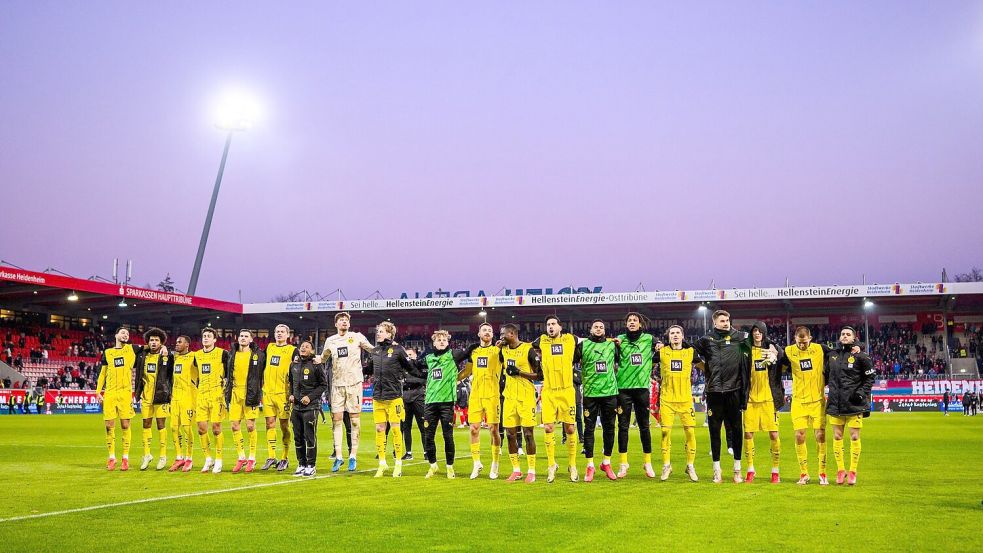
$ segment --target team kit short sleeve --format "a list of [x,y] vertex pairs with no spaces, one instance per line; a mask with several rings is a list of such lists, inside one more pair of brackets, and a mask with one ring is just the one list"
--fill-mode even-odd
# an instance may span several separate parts
[[332,386],[347,387],[362,383],[364,379],[361,361],[361,351],[363,346],[372,346],[363,334],[356,332],[347,332],[344,336],[337,334],[326,338],[323,350],[328,350],[331,357],[331,376]]

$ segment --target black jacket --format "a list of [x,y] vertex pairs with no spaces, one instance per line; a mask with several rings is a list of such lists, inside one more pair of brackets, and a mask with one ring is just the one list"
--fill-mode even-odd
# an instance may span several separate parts
[[[246,393],[245,404],[250,407],[257,407],[261,404],[263,386],[266,354],[254,343],[250,345],[251,353],[246,382]],[[234,369],[235,357],[238,350],[238,342],[229,351],[229,363],[226,369],[227,378],[224,391],[226,403],[231,403],[232,390],[235,384]]]
[[745,409],[749,392],[750,376],[750,350],[747,344],[748,333],[736,330],[722,331],[714,329],[707,335],[698,339],[694,346],[695,351],[705,360],[706,392],[712,393],[738,391],[742,402],[741,409]]
[[402,397],[402,383],[407,374],[414,370],[413,362],[408,358],[403,347],[389,340],[385,340],[374,347],[369,353],[363,370],[364,374],[373,376],[373,396],[375,400],[386,401]]
[[[757,328],[761,332],[763,337],[761,349],[767,349],[774,344],[777,351],[777,357],[775,362],[768,367],[768,378],[774,405],[776,413],[785,405],[785,390],[782,381],[782,375],[781,362],[784,355],[784,348],[772,342],[767,336],[767,327],[763,322],[759,321],[752,325]],[[748,351],[752,351],[753,345],[753,337],[749,333],[747,344]],[[751,389],[749,380],[747,389],[749,398]],[[749,366],[750,370],[755,370],[755,367]],[[753,361],[749,362],[753,365]]]
[[[324,363],[314,363],[314,355],[306,358],[296,354],[291,362],[288,374],[288,397],[293,396],[293,410],[297,411],[320,410],[321,406],[321,398],[328,388],[327,380]],[[306,396],[311,401],[306,405],[301,404],[301,399]]]
[[[153,398],[153,404],[158,405],[169,404],[171,399],[172,382],[173,374],[173,364],[174,360],[173,353],[169,351],[167,356],[162,356],[156,368],[157,376],[155,382]],[[144,376],[146,356],[151,352],[146,349],[139,349],[135,346],[136,351],[136,358],[134,366],[136,372],[135,377],[135,397],[138,401],[141,397],[144,389],[143,375]]]
[[871,390],[875,377],[875,372],[871,359],[864,353],[851,353],[852,345],[842,346],[835,350],[831,350],[826,359],[826,381],[829,388],[828,402],[826,409],[827,415],[840,416],[862,414],[869,417],[870,412]]

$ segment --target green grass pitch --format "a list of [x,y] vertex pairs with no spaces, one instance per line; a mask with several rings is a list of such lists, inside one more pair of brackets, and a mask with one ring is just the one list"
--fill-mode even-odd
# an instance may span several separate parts
[[[102,421],[98,415],[0,416],[0,467],[5,485],[0,522],[0,547],[6,551],[309,551],[576,551],[813,550],[874,551],[979,550],[983,543],[983,419],[933,413],[875,414],[865,422],[858,486],[798,486],[791,424],[786,414],[781,421],[783,483],[774,486],[767,481],[770,464],[766,434],[759,434],[757,442],[759,479],[751,485],[711,484],[707,429],[697,428],[699,483],[685,480],[682,429],[674,430],[674,474],[666,484],[644,477],[636,431],[631,436],[631,471],[626,481],[569,482],[563,478],[547,485],[541,429],[537,429],[540,480],[531,485],[484,479],[470,481],[467,430],[456,430],[458,479],[425,480],[420,438],[414,435],[415,461],[409,462],[401,479],[374,479],[371,471],[375,466],[371,415],[364,415],[358,474],[330,474],[330,426],[320,426],[321,460],[317,479],[298,479],[286,473],[220,474],[140,472],[140,430],[134,424],[131,456],[136,466],[127,473],[105,471]],[[226,423],[225,467],[230,470],[236,455]],[[809,440],[810,462],[815,483],[815,445]],[[558,445],[559,464],[565,467],[566,449]],[[264,431],[260,430],[260,458],[265,457]],[[660,447],[656,441],[654,458],[658,471]],[[830,474],[836,473],[830,445]],[[196,470],[203,459],[196,446]],[[508,473],[508,459],[504,456],[503,479]],[[729,458],[721,462],[728,477]],[[488,446],[483,449],[487,476]]]

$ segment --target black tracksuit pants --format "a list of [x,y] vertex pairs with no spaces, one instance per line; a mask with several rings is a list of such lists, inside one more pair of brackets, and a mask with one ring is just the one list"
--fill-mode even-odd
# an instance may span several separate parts
[[632,413],[634,412],[642,444],[643,453],[650,454],[652,450],[649,414],[650,392],[649,388],[630,388],[619,391],[618,400],[618,406],[620,410],[618,414],[618,445],[620,453],[627,453],[628,447],[629,431]]
[[727,435],[732,436],[732,441],[729,445],[733,448],[735,460],[741,460],[743,443],[743,419],[742,421],[740,390],[723,392],[707,392],[708,423],[710,436],[712,460],[719,463],[721,451],[721,440],[720,431],[722,425],[726,426]]
[[453,431],[454,411],[454,401],[425,404],[424,415],[424,449],[427,461],[432,464],[437,462],[435,439],[437,425],[440,424],[443,435],[446,463],[453,466],[455,455],[455,451]]
[[299,410],[295,408],[292,412],[291,417],[296,457],[299,466],[315,466],[317,458],[317,440],[318,410],[314,409]]
[[592,459],[594,455],[594,439],[597,420],[600,418],[602,427],[603,455],[610,456],[613,451],[618,401],[618,395],[600,397],[583,397],[583,403],[584,421],[583,442],[586,458]]
[[425,393],[424,387],[420,386],[421,387],[408,390],[404,389],[403,398],[405,413],[405,418],[404,422],[401,426],[405,450],[409,454],[412,450],[412,433],[413,421],[415,421],[422,440],[425,433],[424,420],[425,405],[424,401]]

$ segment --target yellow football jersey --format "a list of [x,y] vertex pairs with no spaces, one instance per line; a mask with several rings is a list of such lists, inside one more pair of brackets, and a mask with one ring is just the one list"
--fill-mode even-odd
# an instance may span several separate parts
[[473,352],[470,359],[472,367],[472,385],[471,398],[480,399],[497,399],[500,395],[500,383],[502,372],[502,365],[500,357],[501,351],[495,344],[483,347],[477,347]]
[[196,401],[197,393],[198,370],[195,360],[195,354],[191,352],[180,354],[175,353],[174,358],[172,393],[172,402],[187,402],[192,404]]
[[115,347],[104,350],[100,363],[101,367],[97,382],[97,391],[102,391],[105,387],[105,393],[133,393],[133,370],[136,359],[136,347],[130,344],[125,344],[120,348]]
[[692,403],[693,399],[692,388],[692,370],[695,350],[691,348],[674,349],[670,346],[663,346],[659,351],[659,357],[661,378],[660,391],[660,401],[676,403]]
[[564,390],[573,386],[573,365],[574,351],[577,345],[577,338],[568,333],[563,333],[553,340],[546,334],[541,335],[539,339],[543,377],[543,390]]
[[[521,372],[532,375],[534,371],[528,359],[529,353],[532,349],[530,343],[522,342],[515,349],[506,345],[500,348],[504,362],[504,368],[515,367]],[[531,381],[524,377],[506,375],[504,398],[520,401],[535,401],[536,397],[535,387]]]
[[773,401],[770,385],[768,368],[763,363],[763,352],[762,348],[756,346],[752,346],[751,384],[749,402],[768,402]]
[[209,396],[220,396],[224,395],[224,382],[226,371],[223,361],[225,350],[215,347],[210,351],[199,350],[195,352],[195,360],[198,367],[199,378],[198,383],[198,390],[199,394],[205,394]]
[[152,404],[154,395],[157,376],[160,365],[160,354],[153,354],[148,352],[145,357],[144,361],[143,380],[143,389],[140,400],[145,404]]
[[248,371],[252,355],[252,350],[247,350],[246,352],[236,351],[234,355],[233,370],[233,392],[239,397],[245,397],[245,393],[247,381]]
[[267,346],[266,355],[266,366],[264,372],[264,377],[263,394],[276,394],[281,395],[286,394],[289,371],[289,367],[296,349],[295,346],[288,344],[281,346],[272,343]]
[[792,370],[792,399],[797,402],[806,403],[824,399],[824,352],[822,346],[812,342],[806,350],[800,350],[797,345],[790,345],[785,348],[785,353]]

